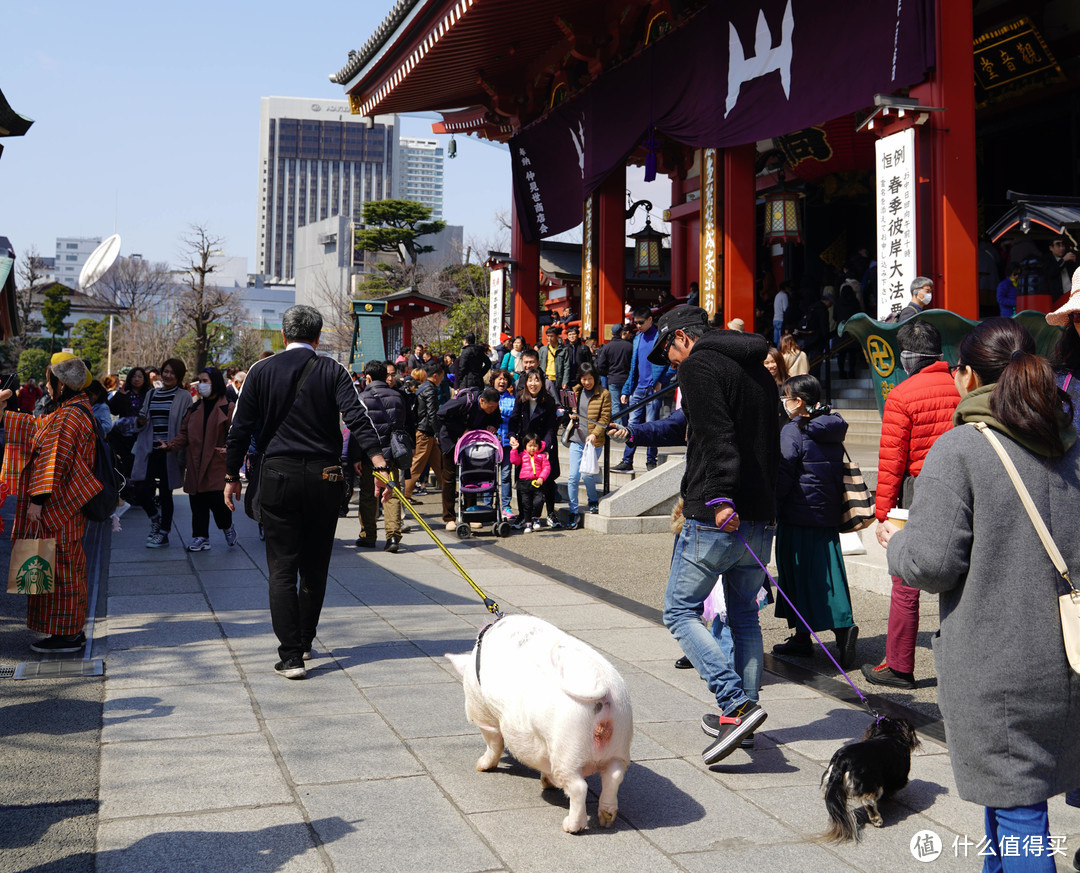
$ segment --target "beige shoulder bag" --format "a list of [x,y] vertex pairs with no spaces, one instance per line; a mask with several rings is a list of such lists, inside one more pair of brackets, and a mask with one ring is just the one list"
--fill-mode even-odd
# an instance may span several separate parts
[[1064,646],[1070,665],[1074,672],[1080,673],[1080,594],[1071,581],[1066,564],[1036,508],[1013,462],[992,430],[984,422],[976,422],[972,425],[987,438],[1003,463],[1044,546],[1059,573],[1069,586],[1069,592],[1059,596],[1059,607]]

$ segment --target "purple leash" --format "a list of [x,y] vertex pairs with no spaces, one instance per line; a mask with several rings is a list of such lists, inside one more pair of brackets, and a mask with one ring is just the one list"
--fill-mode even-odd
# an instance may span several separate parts
[[[871,705],[862,692],[855,686],[850,677],[830,653],[815,631],[810,628],[809,624],[797,609],[775,579],[769,572],[766,566],[749,545],[737,528],[734,532],[768,578],[784,598],[788,605],[811,634],[822,650],[842,674],[857,696],[877,722],[881,721],[882,717]],[[726,504],[735,509],[734,504],[731,500],[724,498],[718,498],[705,503],[708,508]]]

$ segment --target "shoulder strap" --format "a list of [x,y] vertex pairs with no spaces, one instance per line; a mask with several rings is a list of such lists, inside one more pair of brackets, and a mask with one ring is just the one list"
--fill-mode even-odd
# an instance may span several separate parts
[[1059,573],[1072,588],[1076,590],[1070,579],[1067,566],[1059,550],[1053,540],[1014,464],[997,437],[984,422],[972,422],[973,426],[988,439],[1001,460],[1047,552]]
[[257,443],[257,451],[263,454],[277,431],[287,418],[308,377],[312,371],[318,359],[318,355],[314,353],[301,370],[299,376],[295,392],[288,401],[284,411],[272,428],[268,429],[267,435],[260,434]]
[[1071,382],[1072,378],[1072,374],[1070,371],[1066,376],[1062,388],[1064,391],[1068,392],[1069,386]]

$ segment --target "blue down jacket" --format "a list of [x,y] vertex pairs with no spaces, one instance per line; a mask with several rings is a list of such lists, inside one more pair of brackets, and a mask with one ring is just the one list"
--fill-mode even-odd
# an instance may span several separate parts
[[779,522],[810,527],[839,527],[842,512],[844,451],[843,442],[848,426],[841,416],[826,409],[815,416],[793,420],[785,425],[780,433],[781,455],[777,481],[777,512]]

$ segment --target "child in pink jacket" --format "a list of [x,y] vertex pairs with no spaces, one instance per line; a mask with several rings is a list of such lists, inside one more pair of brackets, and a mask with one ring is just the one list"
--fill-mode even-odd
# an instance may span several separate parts
[[[542,510],[545,496],[543,485],[550,475],[551,469],[544,443],[533,432],[524,436],[521,443],[511,437],[510,459],[512,464],[520,467],[518,475],[518,503],[524,532],[539,531],[542,527],[537,517]],[[519,448],[523,443],[524,451]]]

